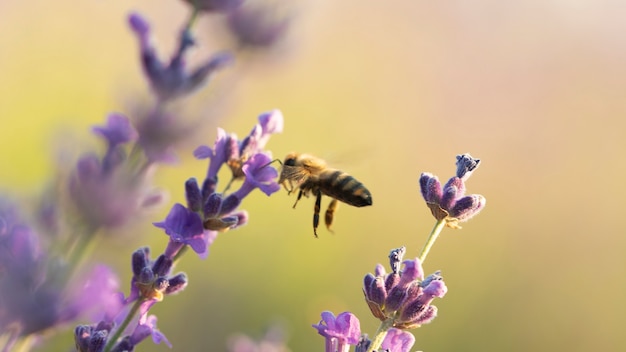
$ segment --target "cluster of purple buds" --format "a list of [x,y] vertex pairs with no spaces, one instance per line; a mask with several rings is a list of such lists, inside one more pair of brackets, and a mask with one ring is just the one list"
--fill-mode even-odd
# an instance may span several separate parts
[[93,154],[85,155],[79,159],[75,172],[70,176],[69,185],[70,198],[84,222],[92,228],[104,227],[109,228],[122,226],[142,212],[161,201],[162,195],[149,187],[148,181],[151,175],[151,169],[150,164],[139,164],[140,159],[127,154],[126,150],[129,145],[137,140],[138,135],[127,117],[115,113],[108,116],[107,123],[103,126],[94,126],[93,132],[104,138],[107,144],[106,152],[101,158]]
[[[383,321],[392,321],[391,326],[400,329],[411,329],[430,322],[436,317],[437,308],[431,304],[434,298],[445,296],[447,289],[439,271],[425,278],[419,259],[401,261],[405,251],[405,247],[391,251],[389,258],[392,272],[387,274],[383,266],[379,264],[376,267],[375,274],[370,273],[365,276],[363,289],[367,303],[373,315]],[[404,269],[400,270],[400,263],[404,264]]]
[[[75,330],[75,341],[78,350],[82,352],[99,352],[104,351],[106,346],[108,351],[132,351],[136,345],[151,335],[153,340],[157,344],[162,341],[171,347],[170,343],[156,327],[156,317],[148,314],[149,309],[156,303],[162,301],[165,295],[175,294],[183,290],[187,285],[187,278],[185,274],[181,273],[171,276],[170,274],[173,264],[172,258],[162,254],[155,260],[151,262],[149,248],[143,247],[134,252],[131,259],[133,274],[130,295],[125,299],[119,297],[119,309],[113,314],[106,314],[105,319],[94,325],[80,325]],[[135,314],[138,314],[137,323],[133,325],[120,323],[124,320],[133,319]]]
[[455,228],[460,228],[458,222],[463,222],[468,220],[480,212],[484,207],[486,203],[486,199],[482,195],[474,194],[465,196],[465,182],[479,165],[480,160],[472,158],[469,154],[457,155],[456,167],[457,166],[456,175],[453,177],[442,187],[438,178],[430,173],[422,173],[419,182],[422,195],[435,218],[440,221],[445,220],[448,227]]
[[188,49],[192,47],[195,43],[188,26],[183,29],[179,38],[178,49],[169,62],[165,64],[159,59],[155,48],[151,42],[150,27],[147,21],[138,14],[134,13],[129,16],[129,23],[131,28],[136,35],[140,45],[141,59],[144,72],[155,94],[161,103],[190,94],[206,82],[214,72],[229,64],[233,61],[233,57],[227,53],[218,53],[190,73],[186,68],[184,56]]
[[103,321],[94,325],[80,325],[75,328],[74,333],[76,349],[80,352],[102,352],[106,351],[115,352],[129,352],[134,350],[135,346],[147,338],[151,336],[154,343],[157,344],[163,342],[171,348],[172,346],[165,336],[156,328],[156,317],[153,315],[144,315],[138,322],[131,332],[121,338],[114,343],[110,343],[110,338],[115,335],[115,324],[109,321]]
[[[283,117],[279,110],[275,110],[259,116],[259,123],[252,130],[250,134],[240,142],[234,134],[227,135],[222,129],[218,129],[218,137],[213,148],[202,146],[196,149],[195,156],[200,159],[209,158],[210,162],[205,179],[200,187],[195,177],[186,181],[185,186],[187,205],[175,204],[163,222],[153,223],[158,227],[163,228],[170,239],[166,252],[168,256],[173,257],[187,244],[203,259],[208,255],[208,248],[219,233],[245,224],[248,219],[247,212],[238,210],[239,205],[248,194],[257,188],[269,196],[281,188],[276,182],[278,171],[270,166],[272,159],[270,153],[262,151],[271,134],[281,132],[283,127]],[[216,192],[219,171],[222,165],[227,165],[232,169],[233,179],[244,179],[241,187],[236,191],[228,195]]]

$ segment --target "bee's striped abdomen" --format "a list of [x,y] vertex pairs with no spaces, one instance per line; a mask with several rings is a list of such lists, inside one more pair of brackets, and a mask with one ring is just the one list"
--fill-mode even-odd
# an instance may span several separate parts
[[370,193],[364,185],[353,177],[346,173],[339,170],[331,170],[326,170],[319,174],[319,181],[318,185],[321,192],[326,195],[353,206],[360,207],[372,205],[372,197]]

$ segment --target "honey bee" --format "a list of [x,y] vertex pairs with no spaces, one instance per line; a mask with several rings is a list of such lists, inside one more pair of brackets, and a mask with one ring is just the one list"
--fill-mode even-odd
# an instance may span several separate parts
[[303,195],[307,196],[312,193],[316,198],[314,209],[313,224],[314,236],[318,237],[317,232],[322,194],[332,198],[325,214],[325,226],[330,230],[335,212],[339,201],[358,207],[368,206],[372,205],[372,196],[368,189],[360,182],[345,172],[335,169],[329,168],[324,160],[308,154],[290,153],[285,157],[278,183],[284,186],[290,195],[295,189],[299,189],[298,195],[293,207],[294,209]]

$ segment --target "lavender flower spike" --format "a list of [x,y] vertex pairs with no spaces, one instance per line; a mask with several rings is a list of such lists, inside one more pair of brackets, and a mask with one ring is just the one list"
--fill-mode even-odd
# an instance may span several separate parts
[[194,71],[190,73],[186,71],[184,56],[188,48],[194,45],[194,41],[188,29],[184,29],[181,33],[179,40],[179,46],[178,50],[168,64],[166,65],[159,59],[155,49],[150,41],[150,27],[147,21],[137,13],[134,13],[129,16],[129,25],[136,35],[140,45],[141,58],[143,69],[157,97],[162,101],[166,101],[189,94],[206,81],[213,72],[232,62],[231,54],[221,53],[214,56]]
[[326,338],[326,352],[344,352],[349,351],[349,345],[356,345],[359,341],[361,333],[360,332],[360,323],[357,317],[353,314],[349,312],[344,312],[335,317],[333,313],[326,311],[321,314],[322,320],[317,324],[311,325],[318,330],[318,333]]
[[434,217],[438,220],[445,220],[447,226],[453,228],[461,228],[457,223],[467,221],[479,213],[484,207],[486,203],[486,199],[481,195],[476,194],[465,196],[465,182],[478,166],[481,160],[472,158],[469,154],[457,155],[457,169],[456,176],[450,178],[448,182],[442,187],[437,177],[429,173],[422,173],[419,180],[420,187],[422,195],[431,211]]

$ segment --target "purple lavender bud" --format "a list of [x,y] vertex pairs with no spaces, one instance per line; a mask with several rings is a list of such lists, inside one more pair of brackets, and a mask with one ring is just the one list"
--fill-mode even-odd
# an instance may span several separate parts
[[149,260],[149,254],[150,252],[149,247],[144,247],[137,250],[132,254],[131,261],[133,274],[136,276],[139,276],[142,270],[148,266]]
[[165,276],[169,274],[172,267],[173,263],[172,259],[167,257],[164,255],[160,255],[157,259],[153,265],[152,270],[157,276]]
[[370,273],[368,273],[364,278],[364,291],[367,291],[376,278],[375,276]]
[[419,298],[422,293],[423,289],[421,287],[419,282],[415,281],[414,281],[407,287],[406,292],[405,302],[410,302],[415,300]]
[[384,305],[386,313],[391,313],[398,310],[404,302],[406,297],[406,287],[398,285],[395,286],[389,291]]
[[422,173],[419,182],[422,195],[426,202],[433,203],[439,203],[443,195],[443,191],[440,183],[437,177],[429,173]]
[[169,279],[169,286],[165,289],[165,294],[170,295],[168,294],[173,294],[177,293],[181,291],[187,286],[188,282],[187,276],[183,273],[180,273]]
[[440,298],[444,297],[447,292],[447,287],[443,280],[436,280],[429,283],[423,290],[423,294],[425,299],[432,299],[436,297]]
[[387,297],[387,290],[386,292],[384,281],[382,277],[378,277],[374,279],[374,280],[366,290],[367,299],[377,304],[381,307],[383,306]]
[[217,217],[221,212],[222,205],[223,201],[222,194],[218,193],[212,193],[208,198],[204,206],[204,215],[205,219]]
[[151,284],[154,282],[155,278],[154,272],[150,268],[146,267],[142,269],[140,273],[137,277],[137,282],[142,285],[147,284]]
[[435,318],[437,314],[437,307],[430,305],[427,306],[421,305],[419,301],[415,301],[410,303],[400,315],[399,322],[394,325],[401,329],[412,329],[431,322]]
[[463,182],[460,178],[456,177],[452,177],[446,184],[443,189],[443,196],[440,202],[440,207],[447,211],[453,207],[459,197],[463,195],[464,191],[464,186]]
[[400,276],[401,275],[392,273],[392,274],[387,275],[385,279],[385,287],[387,292],[388,292],[394,287],[398,285],[400,281]]
[[400,268],[400,263],[401,263],[405,253],[406,253],[406,249],[403,245],[403,247],[398,248],[391,251],[389,255],[390,266],[392,270],[393,273],[398,273]]
[[411,282],[418,280],[422,280],[424,276],[423,269],[421,263],[417,257],[413,260],[406,260],[403,262],[404,266],[404,270],[402,271],[399,285],[405,287]]
[[378,264],[375,266],[374,275],[377,276],[384,276],[386,275],[386,271],[383,265],[382,264]]
[[108,332],[104,331],[95,331],[91,336],[90,340],[89,341],[89,345],[87,351],[92,352],[99,352],[104,351],[104,348],[107,342],[108,334]]
[[189,178],[185,183],[185,194],[187,202],[187,207],[194,212],[198,212],[202,210],[203,204],[203,199],[201,191],[195,178]]
[[387,334],[384,339],[381,345],[381,349],[391,352],[409,352],[415,342],[415,337],[411,333],[397,329],[392,328],[387,331]]
[[127,117],[117,113],[113,113],[108,116],[106,126],[95,126],[92,128],[94,132],[100,135],[106,139],[110,149],[118,145],[137,140],[138,134]]
[[460,178],[465,181],[469,178],[475,169],[479,166],[480,160],[473,158],[470,154],[466,153],[467,154],[456,155],[456,165],[457,167],[456,176]]
[[441,271],[436,271],[436,272],[428,276],[420,283],[421,287],[425,287],[429,285],[432,281],[439,280],[443,280],[443,278],[441,275]]
[[232,194],[231,194],[223,200],[220,212],[219,211],[220,215],[229,214],[233,212],[241,203],[241,200],[236,196]]
[[462,198],[458,200],[454,206],[450,211],[450,216],[457,218],[460,221],[466,221],[470,219],[479,213],[484,207],[486,203],[486,199],[481,195],[471,195]]

